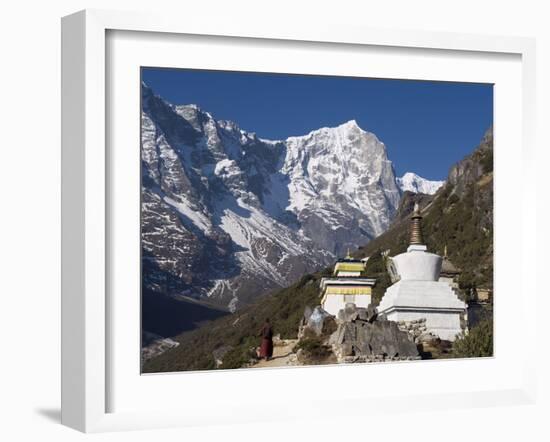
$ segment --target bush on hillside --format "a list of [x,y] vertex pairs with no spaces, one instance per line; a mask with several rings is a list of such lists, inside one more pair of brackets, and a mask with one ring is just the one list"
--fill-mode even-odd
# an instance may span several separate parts
[[301,350],[307,358],[320,360],[329,357],[332,353],[330,347],[326,345],[324,345],[321,339],[317,337],[309,337],[300,340],[296,345],[293,350],[295,352]]
[[468,334],[460,337],[454,342],[452,352],[454,357],[460,358],[477,357],[487,357],[493,355],[493,320],[489,318],[483,320],[477,325],[470,330]]
[[257,337],[246,337],[240,346],[234,348],[225,354],[223,358],[223,362],[220,368],[225,369],[241,368],[249,364],[251,360],[257,359],[257,355],[255,350],[260,344],[260,339]]

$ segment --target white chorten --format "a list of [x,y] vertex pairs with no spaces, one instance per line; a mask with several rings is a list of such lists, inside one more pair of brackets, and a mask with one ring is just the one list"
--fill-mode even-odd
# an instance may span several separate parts
[[410,321],[425,318],[427,331],[445,340],[454,341],[457,335],[463,331],[461,319],[466,319],[467,304],[460,300],[449,282],[439,280],[442,262],[442,256],[427,252],[427,248],[423,243],[420,211],[416,203],[411,219],[410,244],[406,252],[392,258],[399,280],[387,289],[378,307],[378,314],[384,314],[390,321]]

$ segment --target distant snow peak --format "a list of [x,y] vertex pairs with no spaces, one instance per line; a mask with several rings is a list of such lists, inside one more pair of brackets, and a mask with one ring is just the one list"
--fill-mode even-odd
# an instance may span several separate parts
[[197,104],[191,103],[189,104],[175,105],[176,108],[190,109],[197,110],[197,111],[201,110],[199,106]]
[[446,182],[444,181],[434,181],[428,180],[416,174],[411,172],[407,172],[400,178],[396,179],[398,185],[402,191],[410,191],[416,193],[420,193],[432,195],[436,193],[439,188]]

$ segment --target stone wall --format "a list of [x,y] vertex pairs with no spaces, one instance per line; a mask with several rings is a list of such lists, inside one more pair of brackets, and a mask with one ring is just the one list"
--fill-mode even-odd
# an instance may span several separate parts
[[428,333],[427,334],[426,320],[424,317],[419,319],[412,320],[406,321],[397,321],[398,328],[402,331],[407,332],[412,341],[416,343],[421,342],[420,337],[428,337],[427,335],[434,336]]

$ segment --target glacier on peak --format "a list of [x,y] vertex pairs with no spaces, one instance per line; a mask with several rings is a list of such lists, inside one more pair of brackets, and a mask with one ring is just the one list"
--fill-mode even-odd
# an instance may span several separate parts
[[409,191],[416,193],[422,193],[426,194],[431,195],[435,194],[439,188],[445,184],[445,181],[439,181],[429,180],[422,177],[416,174],[411,172],[406,172],[402,177],[396,178],[397,183],[399,186],[402,192]]

